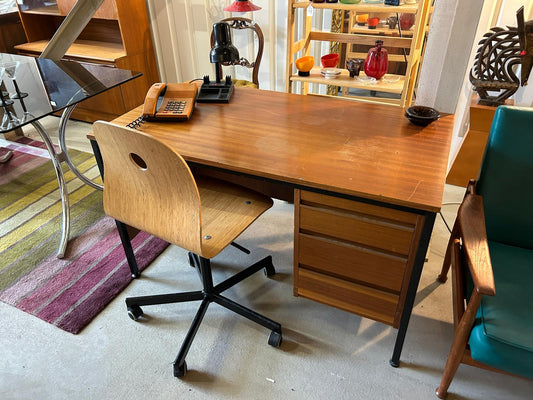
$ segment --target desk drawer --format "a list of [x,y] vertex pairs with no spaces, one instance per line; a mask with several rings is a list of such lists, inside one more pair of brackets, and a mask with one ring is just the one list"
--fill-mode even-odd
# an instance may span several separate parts
[[406,256],[409,252],[414,226],[386,219],[375,215],[363,214],[337,209],[320,208],[315,206],[300,205],[300,231],[312,234],[317,234],[338,239],[352,243],[386,251]]
[[300,266],[341,278],[396,293],[400,292],[402,285],[407,259],[403,257],[395,256],[381,252],[367,249],[354,245],[333,240],[300,233],[298,237],[298,257]]
[[398,302],[398,296],[375,289],[349,282],[303,268],[299,268],[298,273],[298,284],[297,295],[298,295],[350,312],[382,322],[393,326]]
[[398,327],[403,310],[424,220],[421,215],[379,204],[371,204],[355,199],[349,199],[300,190],[295,191],[295,213],[294,294],[302,296]]

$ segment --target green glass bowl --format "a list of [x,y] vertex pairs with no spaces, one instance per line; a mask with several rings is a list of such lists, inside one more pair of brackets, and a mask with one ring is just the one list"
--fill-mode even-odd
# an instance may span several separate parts
[[361,0],[338,0],[342,3],[349,4],[356,4],[360,3]]

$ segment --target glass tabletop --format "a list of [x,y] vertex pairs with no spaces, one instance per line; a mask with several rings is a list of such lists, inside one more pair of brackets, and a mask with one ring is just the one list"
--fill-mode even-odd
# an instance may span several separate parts
[[142,75],[140,72],[119,69],[101,65],[83,63],[71,61],[56,61],[25,56],[0,53],[0,77],[2,89],[0,107],[0,134],[10,131],[85,100]]

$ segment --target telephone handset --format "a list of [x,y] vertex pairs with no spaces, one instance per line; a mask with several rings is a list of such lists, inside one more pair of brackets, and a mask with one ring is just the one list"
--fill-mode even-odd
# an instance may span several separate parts
[[190,83],[155,83],[150,88],[147,93],[143,109],[143,119],[150,121],[173,121],[188,120],[192,114],[198,93],[197,85]]

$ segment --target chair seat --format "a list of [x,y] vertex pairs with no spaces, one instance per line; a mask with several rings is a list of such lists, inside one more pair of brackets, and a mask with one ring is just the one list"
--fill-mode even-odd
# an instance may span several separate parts
[[489,247],[494,276],[496,291],[496,296],[483,296],[469,341],[472,358],[480,362],[511,373],[533,379],[533,293],[530,286],[533,281],[533,250],[526,249],[489,241]]
[[250,81],[246,80],[244,80],[232,79],[233,82],[235,86],[240,87],[248,87],[258,89],[258,85]]
[[233,185],[227,182],[205,177],[195,177],[201,200],[202,240],[202,252],[201,256],[209,259],[215,256],[233,241],[256,219],[273,205],[272,199],[259,193],[237,185]]

